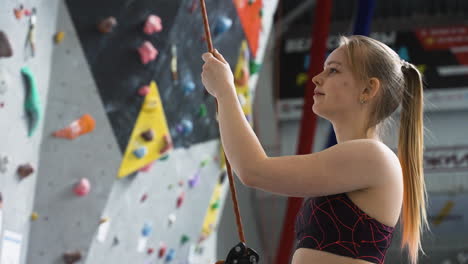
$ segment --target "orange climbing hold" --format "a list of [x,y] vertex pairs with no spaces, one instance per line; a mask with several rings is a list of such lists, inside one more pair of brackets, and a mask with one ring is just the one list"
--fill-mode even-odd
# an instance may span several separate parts
[[64,128],[56,131],[52,134],[56,137],[64,138],[72,140],[80,136],[93,131],[95,128],[95,121],[91,115],[87,114],[85,114],[77,120],[73,121],[71,124]]

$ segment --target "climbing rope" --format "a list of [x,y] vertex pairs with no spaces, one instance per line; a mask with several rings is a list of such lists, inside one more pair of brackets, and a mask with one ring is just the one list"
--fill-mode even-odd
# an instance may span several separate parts
[[[226,164],[227,172],[229,180],[230,189],[233,202],[233,206],[236,218],[236,223],[238,231],[240,241],[245,243],[245,238],[239,209],[238,204],[236,191],[230,164],[225,154],[224,156]],[[208,20],[205,2],[204,0],[200,0],[200,5],[204,24],[205,32],[205,37],[207,42],[208,50],[209,52],[214,53],[210,30]],[[218,103],[216,100],[216,107],[218,110]]]

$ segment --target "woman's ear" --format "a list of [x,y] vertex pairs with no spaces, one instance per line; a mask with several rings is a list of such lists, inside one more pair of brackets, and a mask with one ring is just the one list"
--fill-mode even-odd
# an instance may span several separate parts
[[370,100],[374,98],[378,93],[381,87],[380,80],[374,77],[373,77],[368,80],[367,84],[362,93],[362,97],[363,96],[367,99],[365,100]]

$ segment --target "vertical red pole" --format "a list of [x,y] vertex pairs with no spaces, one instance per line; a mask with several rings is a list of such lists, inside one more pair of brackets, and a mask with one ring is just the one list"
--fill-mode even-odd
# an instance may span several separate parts
[[[312,111],[313,99],[315,85],[311,81],[312,77],[316,75],[322,71],[327,49],[327,42],[331,17],[332,0],[317,0],[313,24],[312,37],[312,43],[310,53],[309,76],[305,91],[303,111],[300,128],[297,152],[298,155],[311,153],[315,134],[317,117]],[[295,240],[295,233],[294,226],[296,216],[303,202],[303,198],[288,197],[287,209],[277,252],[276,264],[283,264],[290,263],[291,255]]]

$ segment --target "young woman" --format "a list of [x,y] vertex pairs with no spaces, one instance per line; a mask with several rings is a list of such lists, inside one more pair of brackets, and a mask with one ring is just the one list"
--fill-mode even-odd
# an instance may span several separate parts
[[[425,204],[426,198],[422,163],[423,145],[423,87],[420,73],[415,66],[400,59],[396,53],[383,43],[364,36],[342,37],[339,47],[328,56],[323,71],[312,79],[316,86],[312,112],[332,122],[338,144],[323,151],[306,155],[268,157],[245,118],[237,98],[232,74],[229,65],[218,51],[203,54],[202,58],[205,62],[202,74],[202,80],[208,92],[218,100],[218,116],[221,138],[227,158],[241,181],[245,185],[281,195],[307,198],[296,220],[297,243],[292,264],[305,264],[384,263],[386,252],[390,245],[395,225],[402,216],[402,247],[407,247],[411,263],[416,263],[421,245],[421,232],[427,224]],[[382,142],[380,136],[384,125],[391,115],[401,104],[401,113],[398,150],[398,156]]]

